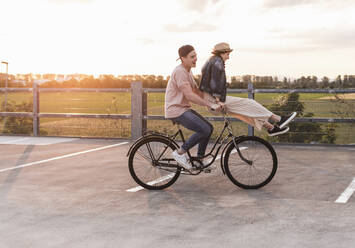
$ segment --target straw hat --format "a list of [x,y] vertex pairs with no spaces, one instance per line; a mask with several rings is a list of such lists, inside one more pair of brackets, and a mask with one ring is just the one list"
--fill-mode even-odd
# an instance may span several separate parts
[[228,43],[221,42],[223,43],[219,43],[214,46],[212,53],[215,54],[228,52],[232,52],[233,50],[234,49],[230,49],[230,47]]

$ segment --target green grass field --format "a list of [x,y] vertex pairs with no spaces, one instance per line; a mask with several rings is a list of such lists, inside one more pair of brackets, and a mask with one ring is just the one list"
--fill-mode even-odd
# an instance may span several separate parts
[[[131,114],[131,106],[130,93],[110,93],[64,92],[45,92],[40,94],[40,113],[63,113],[116,114]],[[42,118],[40,121],[40,130],[48,135],[59,136],[82,136],[105,137],[130,137],[130,120],[125,120],[66,118]],[[345,103],[336,102],[329,99],[323,99],[333,95],[324,93],[302,93],[299,100],[304,103],[305,108],[305,112],[313,112],[315,117],[340,117],[334,112],[348,108],[355,109],[355,99],[347,99]],[[355,125],[350,123],[338,124],[336,131],[338,137],[335,143],[342,144],[355,143]],[[164,115],[164,93],[148,93],[148,115]],[[154,121],[150,120],[148,123],[148,129],[171,133],[175,130],[169,121]],[[8,102],[14,102],[18,104],[22,102],[32,102],[32,93],[8,93]],[[272,93],[261,93],[255,95],[255,100],[266,106],[271,105],[275,99],[282,94]],[[247,133],[247,126],[243,123],[234,121],[233,126],[235,133],[243,134]],[[203,115],[207,116],[212,115],[202,107],[195,106],[193,107]],[[232,94],[230,95],[247,98],[247,94]],[[4,94],[0,94],[0,102],[2,107],[4,99]],[[214,123],[216,131],[222,123]],[[265,132],[255,132],[259,136],[265,136]],[[217,131],[213,134],[217,136]]]

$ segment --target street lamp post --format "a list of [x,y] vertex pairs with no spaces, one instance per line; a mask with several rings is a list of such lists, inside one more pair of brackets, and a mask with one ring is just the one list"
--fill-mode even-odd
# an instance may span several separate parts
[[6,74],[5,89],[5,99],[3,107],[4,111],[5,112],[6,112],[7,100],[7,93],[8,77],[8,62],[2,61],[1,63],[6,65]]

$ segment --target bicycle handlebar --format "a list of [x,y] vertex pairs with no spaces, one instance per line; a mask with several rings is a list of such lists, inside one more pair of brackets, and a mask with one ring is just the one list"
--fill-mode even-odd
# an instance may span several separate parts
[[[223,109],[220,111],[217,112],[221,112],[223,115],[224,116],[228,113],[224,110],[226,109]],[[215,111],[217,110],[213,108],[209,108],[213,111]]]

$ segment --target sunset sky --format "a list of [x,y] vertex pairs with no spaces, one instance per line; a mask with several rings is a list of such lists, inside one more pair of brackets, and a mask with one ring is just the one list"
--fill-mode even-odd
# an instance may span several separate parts
[[[152,74],[168,76],[179,62],[176,61],[178,47],[185,44],[190,44],[194,46],[198,55],[197,67],[193,70],[193,74],[199,74],[203,64],[209,56],[213,45],[219,42],[227,42],[235,49],[226,65],[227,75],[276,75],[290,77],[297,77],[310,75],[334,77],[339,74],[355,74],[355,0],[163,0],[30,0],[0,0],[0,61],[9,61],[9,73],[61,73],[112,74],[116,75],[131,74]],[[3,64],[0,72],[6,71]]]

